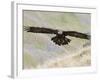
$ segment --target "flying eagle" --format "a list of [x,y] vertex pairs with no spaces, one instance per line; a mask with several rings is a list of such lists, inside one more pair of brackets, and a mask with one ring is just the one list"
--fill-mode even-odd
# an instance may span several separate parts
[[28,27],[24,26],[24,30],[28,32],[37,33],[51,34],[55,34],[57,36],[52,37],[51,40],[56,44],[60,46],[62,45],[66,45],[66,44],[70,43],[71,40],[65,36],[70,36],[78,38],[90,40],[90,35],[83,33],[82,33],[75,31],[63,31],[55,29],[52,29],[40,27],[36,27],[30,26]]

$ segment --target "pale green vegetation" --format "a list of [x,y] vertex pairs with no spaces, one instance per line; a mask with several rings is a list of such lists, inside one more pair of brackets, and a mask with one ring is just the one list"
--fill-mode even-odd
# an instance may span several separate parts
[[37,65],[37,61],[31,56],[33,55],[27,54],[29,53],[24,53],[24,68],[35,68]]

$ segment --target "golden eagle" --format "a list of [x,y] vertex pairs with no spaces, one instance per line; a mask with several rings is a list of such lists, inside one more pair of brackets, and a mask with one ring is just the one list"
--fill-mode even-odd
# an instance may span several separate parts
[[51,40],[56,44],[60,46],[61,45],[65,45],[69,43],[70,43],[71,40],[65,36],[70,36],[78,38],[90,40],[90,35],[83,33],[75,31],[64,31],[58,30],[54,29],[56,30],[47,28],[39,27],[34,27],[30,26],[28,27],[24,26],[24,30],[28,32],[37,33],[51,34],[55,34],[57,35],[51,38]]

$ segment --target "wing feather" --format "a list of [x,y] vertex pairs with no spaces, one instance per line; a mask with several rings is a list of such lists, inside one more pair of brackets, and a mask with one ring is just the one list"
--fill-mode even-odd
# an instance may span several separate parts
[[37,27],[25,27],[24,25],[24,30],[28,32],[38,33],[42,33],[53,34],[57,34],[58,32],[58,30],[55,30],[47,28]]
[[63,31],[63,34],[66,36],[70,36],[79,38],[86,39],[90,39],[90,35],[87,35],[87,34],[74,31]]

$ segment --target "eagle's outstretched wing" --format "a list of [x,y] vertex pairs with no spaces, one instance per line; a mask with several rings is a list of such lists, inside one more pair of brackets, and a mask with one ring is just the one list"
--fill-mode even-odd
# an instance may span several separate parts
[[37,33],[42,33],[51,34],[55,34],[57,35],[50,39],[54,42],[54,43],[60,45],[64,45],[68,44],[71,40],[66,37],[66,36],[70,36],[80,38],[89,40],[90,39],[90,35],[87,35],[87,34],[74,31],[63,31],[46,28],[38,27],[24,27],[24,30],[28,32]]
[[57,34],[58,32],[58,30],[51,29],[47,28],[39,27],[30,27],[32,26],[28,27],[24,26],[24,30],[28,32],[39,33],[54,34]]
[[90,35],[87,34],[74,31],[63,31],[63,35],[68,36],[70,36],[79,38],[86,39],[90,39]]

